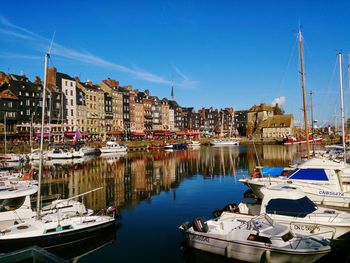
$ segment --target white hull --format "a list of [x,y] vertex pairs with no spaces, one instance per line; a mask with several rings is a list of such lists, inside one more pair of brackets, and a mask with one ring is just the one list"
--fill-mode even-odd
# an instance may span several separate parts
[[214,140],[209,143],[213,146],[230,146],[239,145],[239,141],[231,140]]
[[189,235],[188,245],[194,248],[226,257],[235,259],[240,260],[246,262],[257,262],[255,263],[264,262],[268,256],[269,260],[265,262],[277,263],[308,263],[313,262],[324,256],[327,252],[320,251],[319,254],[313,253],[297,253],[296,250],[292,249],[289,251],[284,250],[272,249],[270,245],[262,243],[261,245],[252,244],[241,242],[228,241],[206,237],[204,233],[201,233],[201,235]]
[[[311,200],[317,204],[322,205],[329,206],[333,206],[341,208],[350,208],[350,192],[334,191],[330,186],[324,185],[320,185],[310,182],[300,182],[296,181],[289,181],[290,184],[301,189]],[[240,179],[240,182],[251,188],[258,198],[262,199],[264,196],[261,190],[264,186],[281,184],[282,183],[287,183],[286,178],[261,178],[249,180],[249,184],[246,179]]]
[[183,229],[188,236],[187,242],[189,246],[205,251],[234,259],[251,262],[279,262],[307,263],[315,261],[330,251],[329,241],[322,238],[313,238],[303,235],[295,235],[291,233],[288,227],[279,224],[275,222],[270,218],[266,216],[253,217],[248,220],[244,219],[242,220],[224,215],[216,219],[209,220],[205,222],[194,218],[191,227],[187,229],[188,223],[184,223],[179,229]]
[[101,153],[122,153],[127,151],[127,148],[126,147],[114,148],[113,148],[104,147],[100,148]]

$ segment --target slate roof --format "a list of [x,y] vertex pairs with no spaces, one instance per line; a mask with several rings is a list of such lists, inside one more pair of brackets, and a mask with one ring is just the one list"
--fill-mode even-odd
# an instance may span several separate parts
[[293,118],[293,115],[276,115],[270,117],[265,120],[262,127],[265,128],[270,128],[287,127],[291,127],[292,122]]

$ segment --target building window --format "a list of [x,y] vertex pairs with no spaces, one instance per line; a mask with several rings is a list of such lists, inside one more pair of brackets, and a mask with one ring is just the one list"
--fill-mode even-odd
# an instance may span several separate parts
[[[73,96],[73,90],[71,90],[70,93],[71,96]],[[72,85],[71,84],[71,86],[72,86]]]
[[73,109],[71,109],[71,116],[74,116]]
[[26,111],[26,115],[29,116],[30,114],[30,109],[27,109]]
[[66,79],[65,84],[65,86],[68,86],[68,81]]
[[73,87],[73,82],[70,82],[70,86]]

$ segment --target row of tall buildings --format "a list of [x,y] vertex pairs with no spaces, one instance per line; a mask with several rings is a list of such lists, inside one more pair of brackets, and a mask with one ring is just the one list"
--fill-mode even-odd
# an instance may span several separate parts
[[[159,98],[151,94],[149,89],[142,91],[135,89],[130,85],[123,86],[116,80],[108,78],[97,84],[90,81],[83,82],[77,77],[72,77],[65,73],[57,72],[56,68],[49,68],[47,74],[47,95],[45,105],[45,136],[57,139],[63,136],[72,137],[78,128],[83,135],[91,137],[116,137],[120,139],[124,137],[133,138],[191,135],[189,136],[209,136],[217,134],[246,135],[250,110],[236,111],[231,107],[222,109],[202,108],[197,111],[192,107],[184,107],[175,101],[172,87],[171,98]],[[30,132],[39,133],[42,110],[42,99],[43,81],[37,76],[33,82],[24,76],[0,72],[0,118],[2,134],[23,137],[29,136]],[[270,111],[275,111],[269,105]]]

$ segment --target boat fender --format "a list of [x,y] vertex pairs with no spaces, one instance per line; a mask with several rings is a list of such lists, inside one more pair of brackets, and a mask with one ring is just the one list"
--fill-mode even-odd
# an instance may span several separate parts
[[232,252],[231,247],[231,245],[229,244],[225,249],[225,254],[227,258],[231,258],[232,257],[231,252],[232,254],[231,250]]
[[193,227],[195,231],[200,232],[207,233],[208,231],[208,226],[204,219],[205,218],[200,217],[193,219]]

